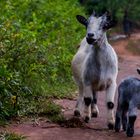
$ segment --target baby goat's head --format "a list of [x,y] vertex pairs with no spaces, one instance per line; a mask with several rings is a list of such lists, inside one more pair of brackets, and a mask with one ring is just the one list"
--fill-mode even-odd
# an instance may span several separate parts
[[90,19],[87,19],[84,17],[80,15],[77,15],[76,17],[78,21],[82,24],[86,26],[87,30],[86,38],[88,43],[90,44],[94,44],[98,42],[102,37],[105,31],[109,29],[116,24],[115,23],[112,19],[111,21],[111,18],[108,12],[104,13],[103,15],[98,17],[99,16],[95,16],[95,12],[88,18]]

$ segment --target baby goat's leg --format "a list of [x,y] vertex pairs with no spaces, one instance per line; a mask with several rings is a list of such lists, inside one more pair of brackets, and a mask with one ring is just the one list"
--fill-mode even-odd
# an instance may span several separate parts
[[118,105],[116,113],[115,124],[115,131],[118,132],[119,132],[121,127],[121,123],[122,121],[123,130],[126,131],[127,119],[127,114],[128,108],[127,103],[125,103],[121,104],[119,99],[118,101]]
[[84,115],[85,119],[85,123],[86,121],[88,123],[91,118],[91,109],[92,97],[93,99],[92,94],[92,90],[91,86],[85,86],[84,89],[84,102],[85,108],[84,109],[84,113],[85,117]]
[[128,137],[132,137],[134,134],[134,125],[137,115],[137,107],[135,106],[133,101],[130,101],[129,105],[128,116],[128,120],[127,129],[126,133]]
[[121,126],[121,122],[122,110],[119,103],[118,104],[117,111],[116,112],[115,125],[115,131],[118,132],[120,131]]
[[92,93],[93,95],[93,99],[91,105],[91,109],[92,117],[97,117],[99,114],[99,112],[97,104],[97,93],[93,91]]
[[83,86],[81,86],[83,85],[79,86],[79,96],[77,100],[76,107],[75,108],[74,115],[78,117],[81,115],[81,112],[83,104]]
[[122,122],[123,130],[126,131],[127,123],[127,118],[128,104],[126,103],[123,104],[122,115]]
[[115,122],[114,115],[114,100],[116,88],[116,83],[114,80],[108,88],[107,87],[106,96],[106,100],[108,112],[107,115],[108,113],[108,127],[109,129],[113,129],[114,127]]

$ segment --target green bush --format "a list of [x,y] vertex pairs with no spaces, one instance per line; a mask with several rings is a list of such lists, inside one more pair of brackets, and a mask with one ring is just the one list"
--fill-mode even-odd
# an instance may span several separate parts
[[0,132],[0,139],[3,140],[25,140],[26,138],[27,137],[17,134],[8,132],[4,131],[6,132]]
[[71,76],[71,60],[76,50],[76,46],[84,35],[84,31],[83,27],[78,24],[75,18],[76,14],[84,13],[84,9],[80,6],[78,2],[74,0],[31,0],[17,0],[19,1],[11,0],[2,0],[0,3],[1,14],[0,17],[0,74],[0,102],[1,118],[8,118],[15,115],[20,114],[20,110],[26,112],[31,105],[29,101],[35,96],[60,97],[64,97],[70,95],[70,92],[73,91],[74,87]]

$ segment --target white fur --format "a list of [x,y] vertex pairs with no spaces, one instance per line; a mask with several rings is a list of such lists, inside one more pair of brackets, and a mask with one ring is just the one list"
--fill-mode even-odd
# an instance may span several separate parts
[[[100,26],[103,19],[104,18],[99,17],[99,18],[94,17],[90,17],[90,21],[87,30],[87,34],[90,33],[94,33],[94,37],[92,38],[96,39],[97,43],[97,47],[100,47],[100,51],[98,54],[98,59],[100,63],[100,69],[101,71],[100,80],[97,86],[95,87],[94,85],[90,84],[91,85],[86,85],[84,81],[84,73],[86,69],[87,69],[86,64],[89,59],[88,59],[91,54],[92,50],[92,47],[96,47],[93,45],[89,45],[86,40],[86,36],[81,42],[80,47],[74,57],[72,61],[72,69],[75,80],[79,88],[79,97],[77,101],[76,110],[80,111],[81,108],[83,103],[83,98],[85,97],[89,97],[93,98],[92,91],[93,88],[96,92],[100,90],[99,86],[100,87],[102,85],[106,85],[107,81],[110,80],[112,82],[108,88],[105,87],[104,90],[106,90],[106,102],[113,102],[114,104],[114,99],[116,87],[116,81],[118,70],[118,63],[117,56],[114,50],[107,40],[106,33],[102,30]],[[91,109],[91,104],[89,107],[85,106],[85,111],[84,109],[85,116],[91,117],[91,111],[99,113],[99,111],[97,105],[94,106],[92,110]],[[108,112],[108,123],[114,124],[114,113],[113,109],[109,109]],[[93,79],[95,78],[93,77],[92,77]]]

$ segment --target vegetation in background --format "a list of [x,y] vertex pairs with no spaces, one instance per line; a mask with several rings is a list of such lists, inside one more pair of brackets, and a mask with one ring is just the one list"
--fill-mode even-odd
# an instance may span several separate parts
[[[113,0],[80,0],[83,2],[84,8],[80,5],[79,0],[18,0],[19,1],[11,0],[1,0],[0,5],[0,78],[0,120],[7,120],[15,116],[41,113],[41,104],[43,103],[42,96],[46,99],[53,97],[59,98],[64,97],[71,97],[76,85],[73,83],[71,71],[71,61],[73,56],[77,49],[77,46],[85,34],[85,31],[82,25],[77,22],[75,16],[78,14],[90,13],[94,10],[101,12],[106,9],[112,12],[115,18],[122,19],[124,13],[124,9],[127,9],[131,16],[134,20],[140,18],[140,5],[139,0],[119,0],[111,1]],[[58,108],[54,104],[49,102],[47,107],[42,112],[42,115],[45,111],[48,116],[49,112],[53,112],[51,109],[53,109],[55,114],[55,108],[57,113],[60,113]]]
[[130,17],[134,20],[136,20],[140,19],[140,14],[139,16],[140,9],[140,5],[139,0],[113,0],[115,1],[109,0],[79,0],[81,4],[83,4],[85,7],[88,14],[91,14],[93,11],[94,9],[97,13],[101,13],[107,10],[111,12],[112,15],[118,18],[118,20],[121,20],[123,17],[125,12],[127,12],[129,16]]
[[83,36],[84,29],[76,22],[75,16],[80,13],[84,13],[84,10],[77,1],[73,0],[29,0],[17,0],[19,1],[11,0],[1,0],[0,5],[1,12],[0,19],[0,113],[0,119],[5,120],[9,119],[14,116],[27,114],[35,110],[35,108],[38,104],[39,96],[52,97],[63,97],[70,96],[71,91],[75,88],[73,82],[71,75],[71,60],[76,50],[77,45]]
[[[110,0],[79,0],[81,4],[85,7],[87,13],[90,14],[95,10],[98,14],[101,14],[105,12],[105,11],[109,11],[111,14],[114,20],[118,22],[118,24],[122,29],[121,25],[122,26],[124,18],[124,15],[127,15],[127,18],[130,20],[132,27],[133,30],[140,27],[140,4],[139,0],[112,0],[114,1]],[[115,30],[116,32],[116,29]]]
[[13,133],[8,132],[4,131],[6,132],[0,132],[0,139],[3,140],[25,140],[27,138],[24,136]]

